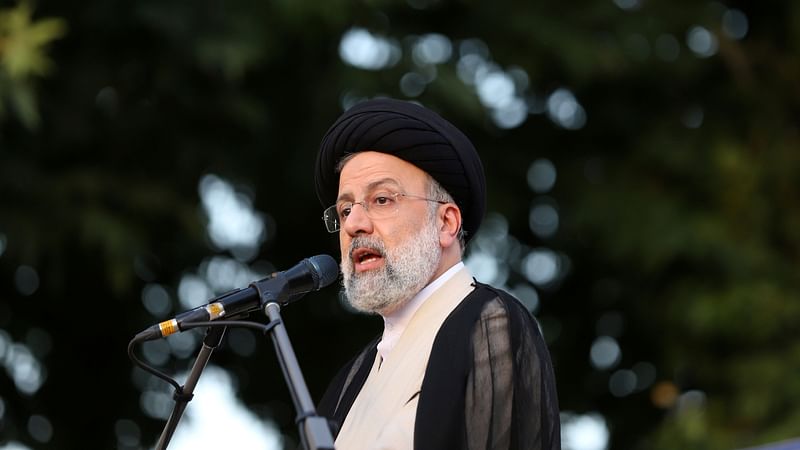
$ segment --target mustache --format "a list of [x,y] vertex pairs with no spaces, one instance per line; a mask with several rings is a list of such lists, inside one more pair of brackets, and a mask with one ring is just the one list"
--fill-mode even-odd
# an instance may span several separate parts
[[359,248],[368,248],[377,252],[380,256],[385,257],[386,255],[386,249],[382,240],[375,236],[356,236],[351,242],[348,249],[348,254],[351,261],[352,261],[354,251]]

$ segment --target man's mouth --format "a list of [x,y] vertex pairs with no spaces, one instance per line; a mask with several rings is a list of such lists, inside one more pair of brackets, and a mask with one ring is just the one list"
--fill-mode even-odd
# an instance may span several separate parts
[[361,272],[374,269],[382,266],[383,256],[378,250],[362,247],[354,250],[351,254],[351,259],[353,262],[354,268],[356,272]]

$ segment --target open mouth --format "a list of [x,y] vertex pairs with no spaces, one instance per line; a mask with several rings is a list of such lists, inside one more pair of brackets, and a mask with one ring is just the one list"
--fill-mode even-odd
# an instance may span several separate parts
[[380,266],[383,256],[378,250],[362,247],[354,250],[351,254],[351,259],[357,272],[373,269]]

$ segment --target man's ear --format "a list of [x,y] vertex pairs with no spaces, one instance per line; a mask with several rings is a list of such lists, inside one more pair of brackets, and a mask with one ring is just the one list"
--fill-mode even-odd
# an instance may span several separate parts
[[440,211],[438,216],[439,220],[439,236],[440,244],[443,249],[449,248],[453,245],[460,245],[458,239],[458,235],[462,225],[462,219],[460,209],[454,203],[448,203],[440,207]]

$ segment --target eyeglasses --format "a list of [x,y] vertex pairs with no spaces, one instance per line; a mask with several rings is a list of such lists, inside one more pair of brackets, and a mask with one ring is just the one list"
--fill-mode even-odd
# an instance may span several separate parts
[[388,218],[396,214],[399,208],[399,200],[402,198],[415,199],[434,202],[441,204],[445,204],[449,202],[403,193],[395,193],[383,191],[379,191],[371,195],[363,201],[357,202],[343,201],[335,204],[325,209],[323,213],[323,220],[326,226],[328,232],[333,233],[339,231],[342,225],[347,219],[351,213],[354,206],[358,204],[362,206],[366,214],[370,219],[377,220]]

